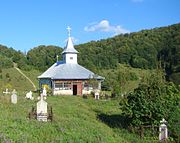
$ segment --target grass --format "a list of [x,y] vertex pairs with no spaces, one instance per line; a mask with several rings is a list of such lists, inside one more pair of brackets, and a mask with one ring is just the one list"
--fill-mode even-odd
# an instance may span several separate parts
[[[7,87],[10,90],[16,89],[18,92],[22,92],[27,91],[34,90],[34,89],[30,82],[15,69],[14,68],[10,68],[8,69],[3,69],[1,74],[2,76],[2,78],[0,80],[0,86],[1,84],[0,88],[1,94]],[[31,70],[33,71],[23,71],[23,73],[24,73],[34,82],[37,87],[38,87],[38,83],[37,76],[41,74],[36,70]],[[8,75],[10,76],[7,76]]]
[[[8,69],[3,69],[1,75],[2,73],[2,79],[0,79],[1,90],[0,95],[0,108],[1,112],[0,117],[0,142],[7,140],[17,143],[75,143],[131,143],[146,142],[139,139],[139,136],[128,132],[124,127],[126,122],[121,115],[121,111],[119,108],[119,100],[95,100],[92,98],[84,99],[78,96],[49,96],[47,100],[48,104],[53,107],[54,118],[53,122],[42,123],[35,120],[29,120],[27,116],[33,106],[36,106],[37,100],[37,94],[34,101],[24,99],[26,91],[34,90],[32,86],[27,79],[26,79],[17,71],[13,68]],[[134,89],[139,84],[140,80],[144,75],[148,75],[149,70],[144,70],[136,69],[120,65],[117,69],[113,69],[114,74],[120,70],[129,70],[137,75],[139,79],[134,81],[128,81],[125,86],[124,91],[130,91]],[[16,89],[18,93],[18,103],[14,105],[10,103],[10,95],[2,95],[2,91],[4,91],[7,87],[12,90],[12,89]],[[30,71],[23,71],[35,84],[38,88],[38,83],[37,76],[40,75],[39,71],[34,70]],[[102,72],[105,75],[113,70],[105,70]],[[9,78],[7,78],[7,73],[9,74]]]
[[[121,88],[121,92],[123,93],[127,93],[134,90],[134,89],[138,87],[139,83],[144,79],[149,76],[151,72],[155,72],[153,70],[149,70],[137,68],[133,68],[127,65],[123,64],[118,64],[118,66],[114,69],[106,69],[100,70],[99,74],[105,77],[105,80],[110,80],[114,79],[112,80],[117,80],[119,72],[120,74],[121,72],[121,76],[122,78],[126,77],[130,77],[134,76],[134,79],[127,79],[123,81]],[[105,81],[107,82],[109,81]],[[121,84],[120,82],[119,84]]]
[[[51,143],[60,143],[58,142],[67,143],[82,143],[86,142],[91,143],[121,143],[138,142],[142,142],[137,135],[131,134],[127,130],[117,126],[113,126],[100,117],[100,116],[104,115],[108,122],[108,117],[112,117],[116,115],[121,115],[121,110],[119,109],[118,100],[113,100],[103,101],[101,100],[97,101],[92,98],[84,99],[82,97],[74,96],[51,96],[47,98],[48,105],[51,105],[53,107],[54,119],[52,123],[50,122],[45,123],[34,120],[29,120],[27,117],[28,113],[31,109],[32,105],[36,106],[37,100],[32,101],[24,99],[22,96],[18,96],[18,104],[11,104],[9,100],[10,96],[8,95],[6,96],[0,96],[0,107],[1,111],[0,118],[0,134],[2,134],[7,138],[14,142],[25,143]],[[118,118],[113,122],[119,122]]]
[[40,76],[41,73],[37,70],[32,70],[30,71],[22,71],[25,75],[26,73],[26,77],[27,75],[33,82],[36,86],[38,89],[38,85],[39,86],[37,77]]
[[[2,78],[0,80],[0,86],[1,84],[0,90],[1,92],[5,90],[5,88],[7,88],[11,90],[15,89],[20,92],[26,92],[34,89],[29,81],[21,75],[18,71],[13,68],[8,68],[10,69],[3,69],[1,74],[0,75],[2,74]],[[121,89],[123,93],[131,91],[137,87],[141,80],[143,78],[147,76],[148,76],[151,71],[149,70],[145,70],[136,68],[128,67],[127,65],[119,64],[117,68],[115,69],[102,70],[100,75],[105,76],[106,80],[108,80],[108,78],[111,78],[109,74],[109,73],[113,74],[112,76],[116,75],[118,72],[129,73],[133,73],[139,79],[135,80],[132,80],[126,81],[125,85],[123,85],[122,89]],[[21,71],[25,74],[31,79],[38,89],[38,81],[37,77],[41,74],[38,70],[33,70],[29,71]],[[9,74],[9,79],[5,76],[8,74]]]

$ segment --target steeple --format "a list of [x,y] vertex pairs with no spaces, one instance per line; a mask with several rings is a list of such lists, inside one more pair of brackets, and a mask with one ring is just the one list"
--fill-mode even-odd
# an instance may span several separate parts
[[68,25],[67,29],[68,31],[68,38],[66,46],[63,51],[62,53],[63,57],[63,61],[66,63],[73,63],[77,64],[77,54],[78,52],[74,47],[71,36],[71,29]]

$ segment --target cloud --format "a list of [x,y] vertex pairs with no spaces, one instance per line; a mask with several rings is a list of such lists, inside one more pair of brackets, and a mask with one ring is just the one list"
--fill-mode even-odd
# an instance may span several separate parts
[[143,2],[145,0],[130,0],[135,3]]
[[129,33],[129,30],[127,30],[123,28],[119,25],[115,26],[114,25],[110,25],[109,21],[107,20],[103,20],[98,23],[96,22],[97,23],[92,23],[85,27],[84,30],[88,32],[96,32],[94,31],[109,32],[114,33],[114,35],[120,34]]

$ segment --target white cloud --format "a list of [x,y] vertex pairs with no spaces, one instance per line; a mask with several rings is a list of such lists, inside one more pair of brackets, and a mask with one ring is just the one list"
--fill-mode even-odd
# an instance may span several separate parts
[[94,31],[109,32],[114,33],[114,35],[120,34],[129,33],[129,30],[127,30],[123,28],[119,25],[115,26],[114,25],[110,25],[109,21],[107,20],[103,20],[98,23],[96,22],[97,23],[92,23],[85,27],[84,30],[88,32],[96,32]]
[[135,3],[143,2],[145,0],[130,0]]

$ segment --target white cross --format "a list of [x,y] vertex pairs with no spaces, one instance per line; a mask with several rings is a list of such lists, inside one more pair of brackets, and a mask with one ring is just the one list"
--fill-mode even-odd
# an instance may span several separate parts
[[7,90],[2,92],[5,94],[9,94],[10,92],[9,93],[7,88],[5,89]]
[[164,118],[159,122],[162,123],[166,123],[167,122]]
[[12,94],[16,94],[17,93],[15,89],[12,91]]
[[57,57],[57,61],[58,63],[58,58],[59,56],[57,54],[56,59]]
[[70,38],[71,29],[68,25],[67,29],[68,31],[68,35]]

